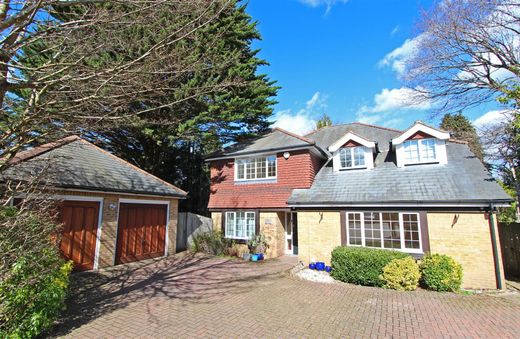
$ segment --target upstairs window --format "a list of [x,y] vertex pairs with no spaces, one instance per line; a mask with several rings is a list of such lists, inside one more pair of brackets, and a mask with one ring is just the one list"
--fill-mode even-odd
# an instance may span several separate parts
[[270,156],[264,156],[248,158],[238,159],[236,161],[236,180],[247,180],[270,179],[275,179],[277,170],[277,162],[275,154]]
[[426,139],[408,140],[403,143],[405,160],[406,165],[407,164],[436,162],[437,160],[436,156],[435,139]]
[[366,167],[365,162],[365,152],[364,147],[347,147],[339,149],[339,153],[340,159],[341,169],[354,168],[362,167]]

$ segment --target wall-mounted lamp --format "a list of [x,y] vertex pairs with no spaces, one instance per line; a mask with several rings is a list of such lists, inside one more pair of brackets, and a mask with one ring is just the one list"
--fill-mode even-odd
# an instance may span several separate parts
[[109,209],[112,210],[116,209],[117,205],[116,207],[116,204],[112,203],[109,204]]
[[286,160],[290,157],[290,153],[289,152],[285,152],[284,151],[283,156]]

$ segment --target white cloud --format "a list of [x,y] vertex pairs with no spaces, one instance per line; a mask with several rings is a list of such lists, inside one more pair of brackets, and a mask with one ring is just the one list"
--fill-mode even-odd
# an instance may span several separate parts
[[511,111],[505,110],[494,110],[486,113],[481,116],[473,121],[473,125],[478,129],[476,130],[481,130],[495,127],[501,125],[509,119],[508,117]]
[[390,89],[385,88],[374,96],[374,106],[364,106],[360,108],[359,113],[376,113],[397,110],[426,110],[431,108],[431,102],[425,98],[418,92],[413,89],[405,87]]
[[328,14],[333,6],[337,3],[346,3],[350,0],[300,0],[300,2],[306,5],[314,8],[324,6],[326,6],[326,14]]
[[390,33],[391,36],[395,35],[399,30],[400,28],[400,26],[398,25],[394,27]]
[[[406,39],[404,43],[399,47],[395,49],[386,55],[383,59],[379,61],[378,65],[382,67],[390,66],[399,76],[404,74],[406,70],[406,62],[410,60],[414,56],[415,56],[418,50],[418,46],[422,39],[424,38],[422,34],[412,39]],[[398,25],[396,28],[398,29]]]
[[301,135],[305,135],[315,129],[317,115],[323,113],[327,107],[326,101],[327,97],[319,92],[315,92],[311,98],[305,102],[305,107],[298,110],[297,112],[293,113],[291,109],[284,110],[276,112],[272,119],[274,122],[273,127],[279,127],[288,131]]

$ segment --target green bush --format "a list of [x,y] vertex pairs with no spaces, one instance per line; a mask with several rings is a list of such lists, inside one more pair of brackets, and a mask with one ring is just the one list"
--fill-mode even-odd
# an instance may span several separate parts
[[[32,257],[23,257],[13,266],[9,276],[0,282],[0,338],[29,338],[37,336],[43,331],[51,327],[63,309],[68,287],[70,273],[72,269],[72,262],[64,262],[57,251],[49,249],[43,253],[38,258]],[[32,261],[36,260],[48,267],[43,271],[35,270]]]
[[332,252],[332,277],[338,280],[345,282],[369,286],[383,286],[383,281],[380,277],[383,273],[383,269],[388,263],[394,259],[400,259],[408,257],[406,253],[388,250],[354,247],[337,247]]
[[193,252],[198,252],[205,253],[213,255],[227,255],[230,248],[232,248],[234,243],[230,240],[225,238],[221,232],[215,231],[211,231],[197,234],[193,237],[193,244],[191,248]]
[[424,257],[420,265],[421,273],[421,285],[426,288],[437,291],[447,291],[454,292],[459,290],[462,282],[463,272],[461,265],[457,263],[454,259],[446,255],[432,254]]
[[402,259],[394,259],[387,264],[383,269],[383,273],[380,278],[384,281],[383,287],[398,290],[411,291],[416,289],[419,283],[420,275],[419,267],[415,260],[411,257],[407,257]]

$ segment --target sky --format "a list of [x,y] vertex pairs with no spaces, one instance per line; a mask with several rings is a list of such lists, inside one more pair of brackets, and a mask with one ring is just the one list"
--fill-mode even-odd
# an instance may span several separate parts
[[[419,33],[416,27],[422,10],[428,9],[433,4],[430,0],[250,0],[247,9],[257,23],[263,40],[254,42],[253,47],[260,49],[259,56],[271,64],[260,69],[260,73],[265,73],[281,87],[272,119],[274,125],[302,135],[312,130],[317,119],[324,113],[328,114],[335,123],[361,122],[405,130],[417,119],[435,125],[439,125],[439,117],[432,117],[431,105],[427,103],[411,103],[409,90],[402,86],[398,78],[402,60],[413,46],[413,40]],[[494,119],[500,112],[493,103],[463,113],[478,124]]]

